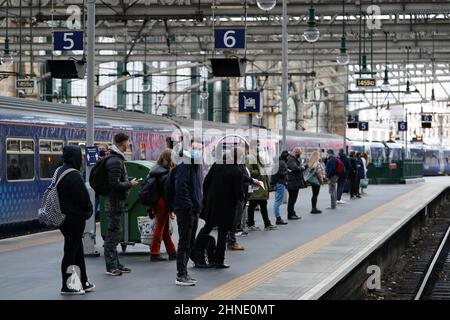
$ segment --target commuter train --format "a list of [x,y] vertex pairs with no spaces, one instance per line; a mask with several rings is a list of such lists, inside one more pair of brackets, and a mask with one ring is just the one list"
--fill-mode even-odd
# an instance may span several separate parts
[[[48,187],[55,168],[60,165],[62,158],[63,145],[79,145],[84,151],[86,136],[86,108],[78,106],[52,103],[13,98],[0,97],[0,228],[35,221],[44,190]],[[114,134],[125,131],[130,137],[130,147],[125,154],[128,160],[155,160],[163,149],[169,146],[179,150],[182,146],[181,136],[187,132],[195,134],[197,122],[187,118],[156,116],[137,112],[119,111],[96,108],[94,144],[104,143],[111,144]],[[211,164],[217,156],[218,145],[227,148],[232,145],[257,141],[260,154],[268,166],[276,162],[281,138],[279,132],[262,128],[248,132],[248,127],[207,121],[202,121],[201,137],[204,144],[204,162]],[[327,149],[337,150],[343,147],[343,137],[331,134],[320,134],[296,131],[287,131],[286,145],[288,149],[299,146],[303,149],[302,157],[306,160],[312,151],[319,150],[324,157]],[[424,171],[426,175],[449,174],[449,162],[450,148],[444,150],[427,146],[422,149],[412,145],[407,148],[410,155],[424,161]],[[371,163],[400,160],[402,146],[394,143],[366,143],[354,141],[347,141],[348,150],[363,151],[368,152]]]
[[428,145],[420,143],[411,143],[406,146],[396,142],[370,142],[352,141],[351,145],[351,149],[360,152],[367,152],[371,163],[375,165],[380,164],[387,161],[392,162],[400,161],[405,157],[408,159],[423,161],[423,172],[424,176],[450,175],[450,147],[443,147],[432,145]]
[[[4,97],[0,98],[0,226],[7,227],[36,220],[43,193],[50,183],[55,168],[61,164],[63,145],[78,145],[84,149],[86,137],[86,108],[78,106]],[[180,136],[188,132],[193,133],[196,129],[196,122],[190,119],[150,115],[137,112],[119,111],[95,108],[95,131],[94,140],[95,144],[104,143],[111,144],[114,134],[125,131],[130,137],[130,146],[125,155],[130,160],[155,160],[163,149],[168,146],[168,138],[173,141],[175,150],[182,145]],[[219,143],[226,148],[237,143],[257,141],[260,154],[268,165],[275,160],[279,146],[280,137],[278,133],[262,128],[250,132],[243,126],[202,121],[202,139],[204,143],[205,162],[212,163]],[[286,143],[289,148],[299,146],[303,148],[305,157],[314,150],[339,149],[343,144],[342,137],[330,134],[318,134],[288,131]]]

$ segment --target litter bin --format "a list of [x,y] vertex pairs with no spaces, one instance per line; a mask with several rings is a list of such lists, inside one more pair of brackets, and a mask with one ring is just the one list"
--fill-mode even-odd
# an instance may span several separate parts
[[[121,244],[122,251],[126,251],[127,245],[133,245],[136,243],[140,243],[140,234],[137,222],[137,217],[142,216],[148,216],[147,209],[149,208],[145,206],[139,201],[138,193],[140,189],[140,185],[136,187],[132,187],[127,199],[128,207],[128,214],[124,215],[122,221],[123,225],[120,246]],[[155,165],[155,161],[125,161],[125,166],[130,180],[134,178],[142,178],[144,182],[151,168]],[[100,217],[101,235],[103,239],[105,239],[108,223],[105,211],[104,197],[100,197]]]

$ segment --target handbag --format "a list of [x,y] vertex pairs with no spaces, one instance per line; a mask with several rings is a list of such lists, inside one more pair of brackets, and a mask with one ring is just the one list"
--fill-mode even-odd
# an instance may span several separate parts
[[360,187],[364,189],[368,187],[369,181],[367,178],[364,178],[360,180]]
[[317,186],[321,184],[320,183],[317,177],[316,171],[317,172],[316,168],[315,168],[311,171],[310,171],[306,179],[306,180],[309,184]]

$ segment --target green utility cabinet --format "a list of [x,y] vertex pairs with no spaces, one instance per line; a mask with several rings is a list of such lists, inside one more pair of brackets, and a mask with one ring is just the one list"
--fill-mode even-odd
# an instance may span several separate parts
[[[127,199],[128,207],[128,214],[124,215],[122,221],[123,225],[120,245],[125,252],[128,245],[133,245],[136,243],[140,243],[140,234],[137,222],[137,217],[142,216],[147,216],[148,207],[144,206],[139,200],[138,193],[142,184],[153,166],[155,165],[155,161],[125,161],[125,165],[130,180],[134,178],[142,178],[143,179],[140,185],[131,188]],[[100,197],[100,217],[101,235],[104,240],[105,238],[108,226],[108,222],[105,211],[105,204],[104,197]]]

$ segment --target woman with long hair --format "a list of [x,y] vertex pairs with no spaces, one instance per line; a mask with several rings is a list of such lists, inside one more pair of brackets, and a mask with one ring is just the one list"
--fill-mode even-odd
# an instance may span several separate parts
[[320,190],[321,185],[323,184],[325,175],[323,167],[320,162],[320,155],[318,151],[314,151],[311,155],[308,164],[309,176],[308,174],[307,180],[310,184],[312,188],[312,196],[311,201],[312,207],[311,214],[319,214],[323,212],[317,209],[317,203],[318,197]]
[[[162,195],[157,201],[155,207],[149,209],[150,215],[156,217],[156,224],[152,239],[150,255],[151,257],[151,261],[163,261],[167,259],[160,255],[160,250],[161,242],[163,240],[170,260],[176,260],[176,248],[171,236],[169,227],[170,223],[169,219],[174,219],[176,214],[168,211],[166,199],[165,195]],[[155,177],[160,188],[160,190],[164,190],[164,182],[168,175],[169,171],[175,167],[173,151],[170,149],[166,149],[160,154],[155,167],[153,167],[149,174],[149,178]]]

